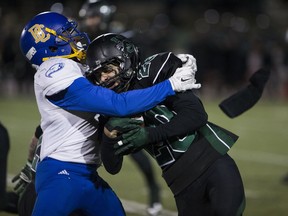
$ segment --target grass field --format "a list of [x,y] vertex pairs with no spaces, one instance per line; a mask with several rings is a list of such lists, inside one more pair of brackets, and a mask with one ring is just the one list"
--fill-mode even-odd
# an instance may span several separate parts
[[[237,133],[241,137],[229,154],[234,158],[238,165],[243,178],[247,200],[245,216],[288,216],[288,185],[282,184],[281,179],[288,171],[288,137],[287,133],[288,113],[288,102],[260,101],[255,107],[244,114],[234,119],[230,119],[224,115],[217,105],[218,101],[204,101],[211,122],[215,122]],[[17,173],[25,162],[27,155],[27,146],[33,133],[35,128],[39,122],[39,114],[33,97],[28,97],[8,98],[0,97],[0,120],[8,129],[10,133],[11,145],[9,157],[8,171],[10,177]],[[103,168],[100,168],[100,173],[110,184],[121,198],[143,204],[147,204],[147,192],[145,184],[135,165],[131,162],[129,157],[125,160],[124,167],[119,175],[113,176],[106,173]],[[158,178],[162,186],[162,194],[163,204],[166,210],[176,211],[176,209],[172,195],[162,179],[160,169],[155,165],[155,169],[158,174]],[[128,213],[128,216],[144,215],[142,214]],[[0,212],[0,216],[8,216],[9,214]]]

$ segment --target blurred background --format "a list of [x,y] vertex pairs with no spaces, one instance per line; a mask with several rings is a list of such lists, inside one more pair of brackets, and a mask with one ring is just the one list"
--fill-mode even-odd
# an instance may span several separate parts
[[[198,68],[196,76],[198,82],[203,83],[199,92],[206,105],[210,120],[230,129],[240,135],[240,139],[230,152],[238,164],[244,181],[247,200],[246,216],[271,215],[284,216],[288,215],[288,140],[287,133],[288,111],[288,0],[136,0],[98,0],[100,4],[95,9],[86,4],[86,0],[69,1],[9,0],[0,0],[0,121],[9,129],[11,140],[8,168],[8,186],[12,189],[11,179],[26,162],[29,141],[39,121],[39,115],[34,97],[33,86],[34,71],[25,61],[19,49],[19,40],[22,29],[33,16],[41,12],[51,10],[61,13],[77,21],[81,29],[87,32],[91,39],[102,33],[109,32],[121,33],[130,38],[142,49],[142,59],[157,52],[170,51],[177,53],[190,53],[196,57]],[[260,102],[252,109],[235,119],[230,119],[222,113],[218,106],[220,101],[248,84],[250,76],[261,67],[270,68],[271,74]],[[140,203],[147,203],[147,187],[135,165],[127,158],[124,170],[112,178],[102,169],[101,173],[109,182],[121,198]],[[163,206],[174,213],[176,209],[172,194],[161,177],[161,170],[155,165],[162,188]],[[0,212],[1,216],[11,215]],[[136,213],[131,215],[145,215]]]
[[33,94],[32,87],[33,73],[22,57],[19,48],[19,37],[24,26],[33,16],[40,12],[49,10],[56,11],[77,20],[80,26],[87,31],[91,39],[103,32],[125,32],[126,36],[131,37],[142,49],[142,57],[164,51],[172,51],[176,53],[191,53],[197,58],[198,70],[197,78],[205,87],[201,92],[207,96],[213,97],[224,94],[244,84],[251,75],[256,70],[263,66],[271,68],[272,73],[266,91],[265,96],[275,99],[288,99],[288,72],[287,68],[288,56],[288,48],[287,44],[288,38],[288,0],[282,0],[166,0],[121,0],[100,1],[109,6],[99,9],[102,16],[102,23],[99,31],[89,29],[88,25],[98,25],[90,21],[84,21],[87,16],[83,10],[85,0],[71,1],[65,0],[61,1],[13,0],[1,0],[0,7],[0,79],[0,94],[8,95],[23,94]]

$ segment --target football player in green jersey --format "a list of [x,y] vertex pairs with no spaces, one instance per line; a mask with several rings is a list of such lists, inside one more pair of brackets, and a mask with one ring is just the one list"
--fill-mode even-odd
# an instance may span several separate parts
[[[243,183],[237,166],[232,158],[227,153],[239,137],[235,134],[217,125],[208,121],[208,116],[201,101],[193,91],[186,91],[167,98],[163,103],[142,114],[143,121],[133,118],[110,118],[105,125],[102,140],[102,160],[107,171],[113,174],[120,172],[123,160],[123,156],[135,152],[143,148],[155,158],[163,172],[163,177],[174,195],[178,211],[180,216],[201,215],[210,216],[214,215],[229,216],[242,215],[245,207],[245,197]],[[195,72],[197,71],[196,61],[193,56],[182,54],[177,56],[170,52],[157,54],[148,58],[142,63],[139,71],[134,75],[129,68],[129,62],[122,62],[120,57],[129,55],[133,57],[133,50],[129,49],[130,40],[120,35],[112,34],[105,34],[100,36],[93,41],[93,56],[87,55],[87,62],[90,68],[89,78],[95,83],[119,92],[134,89],[141,89],[157,83],[171,76],[178,67],[192,67]]]

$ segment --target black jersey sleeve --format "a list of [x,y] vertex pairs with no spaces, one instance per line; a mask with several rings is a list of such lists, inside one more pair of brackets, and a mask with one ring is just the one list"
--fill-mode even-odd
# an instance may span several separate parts
[[118,173],[121,170],[123,161],[123,156],[119,155],[115,155],[115,150],[113,146],[118,142],[114,140],[110,138],[109,138],[103,133],[101,145],[101,156],[102,162],[106,171],[111,174],[114,175]]
[[117,174],[121,169],[122,167],[123,160],[123,156],[119,155],[115,155],[114,143],[115,144],[116,144],[118,140],[107,137],[104,132],[104,127],[109,118],[109,117],[101,115],[99,118],[98,133],[98,137],[96,138],[100,141],[101,145],[100,151],[101,157],[102,162],[104,167],[107,172],[113,175]]
[[35,130],[34,136],[38,139],[40,138],[40,137],[43,133],[42,129],[40,125],[38,125]]
[[[159,125],[156,127],[147,127],[152,144],[153,143],[176,136],[184,136],[190,133],[194,133],[197,129],[206,124],[208,117],[201,102],[197,96],[191,91],[185,91],[187,92],[177,94],[169,97],[164,101],[164,105],[166,105],[169,110],[173,111],[178,114],[172,118],[171,121],[165,124]],[[160,53],[147,58],[142,65],[140,70],[137,75],[138,80],[132,89],[139,89],[147,87],[167,79],[173,75],[177,68],[182,67],[182,62],[177,56],[170,52],[163,52],[165,53]]]
[[208,116],[199,98],[191,91],[185,91],[187,92],[179,93],[174,96],[169,97],[164,103],[168,109],[172,110],[176,115],[167,123],[159,125],[155,127],[147,127],[148,132],[151,143],[155,143],[165,139],[168,139],[172,137],[179,136],[179,137],[194,133],[198,129],[206,124],[208,120]]

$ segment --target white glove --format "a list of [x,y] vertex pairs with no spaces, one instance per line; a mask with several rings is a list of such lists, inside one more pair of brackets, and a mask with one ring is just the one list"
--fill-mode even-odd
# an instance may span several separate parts
[[176,70],[173,76],[169,78],[172,88],[175,92],[180,92],[193,89],[199,89],[201,86],[201,84],[196,84],[195,74],[194,70],[190,67],[183,67],[176,69]]
[[193,56],[189,54],[177,54],[179,55],[175,55],[182,61],[182,66],[185,67],[191,67],[196,74],[197,68],[196,60]]

